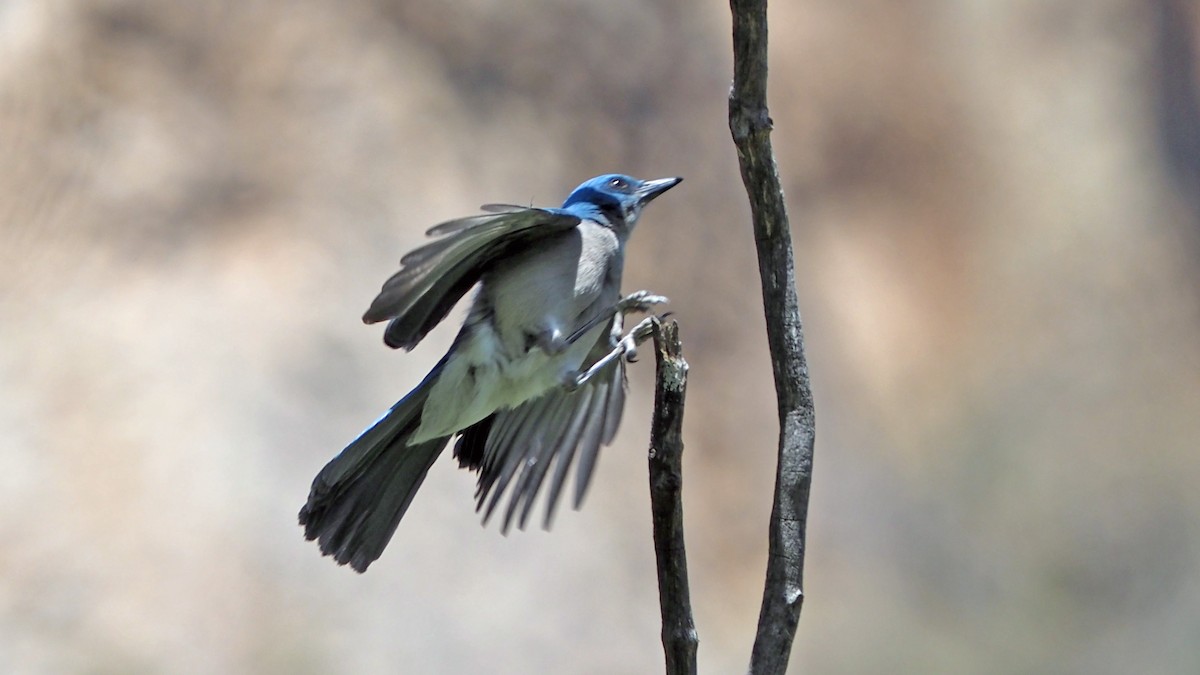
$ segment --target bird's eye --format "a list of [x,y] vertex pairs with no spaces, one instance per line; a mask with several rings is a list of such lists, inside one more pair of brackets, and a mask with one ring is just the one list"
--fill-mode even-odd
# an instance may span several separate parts
[[628,187],[628,182],[621,178],[612,178],[609,182],[610,187],[617,189],[624,189]]

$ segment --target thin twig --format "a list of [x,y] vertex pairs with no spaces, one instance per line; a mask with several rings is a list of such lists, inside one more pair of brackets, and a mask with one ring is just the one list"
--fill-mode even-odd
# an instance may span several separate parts
[[777,396],[780,427],[777,476],[770,524],[767,572],[762,605],[749,671],[753,675],[785,673],[803,601],[803,568],[807,516],[815,435],[815,415],[803,344],[802,325],[795,288],[794,261],[788,218],[769,136],[772,126],[766,103],[767,73],[767,0],[730,0],[733,19],[734,79],[729,101],[729,124],[738,155],[743,181],[750,201],[764,303],[768,339]]
[[688,365],[682,357],[677,323],[673,321],[665,324],[654,318],[652,326],[657,362],[657,378],[649,457],[649,478],[662,624],[662,638],[668,675],[694,675],[697,670],[696,658],[698,641],[691,608],[684,540],[682,504],[682,426]]

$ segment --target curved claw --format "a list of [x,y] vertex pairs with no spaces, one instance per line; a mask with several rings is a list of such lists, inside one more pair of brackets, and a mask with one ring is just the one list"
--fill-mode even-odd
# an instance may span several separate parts
[[646,312],[655,306],[668,303],[669,299],[665,296],[654,294],[645,290],[640,290],[629,294],[620,300],[617,304],[617,310],[623,313],[638,312]]

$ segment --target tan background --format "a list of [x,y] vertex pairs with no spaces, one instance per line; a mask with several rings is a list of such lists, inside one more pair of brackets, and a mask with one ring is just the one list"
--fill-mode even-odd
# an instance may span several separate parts
[[[364,577],[335,566],[302,538],[294,517],[318,468],[432,366],[455,332],[446,326],[410,355],[389,352],[357,317],[426,227],[494,200],[556,205],[580,180],[608,171],[688,179],[650,209],[634,239],[625,284],[670,295],[693,369],[685,434],[687,531],[703,673],[743,671],[758,610],[774,452],[774,407],[747,213],[724,115],[730,74],[728,6],[720,2],[396,1],[5,0],[0,12],[0,673],[652,673],[662,668],[644,460],[652,365],[635,366],[620,442],[604,454],[585,510],[561,513],[554,529],[501,536],[472,513],[473,476],[440,461],[384,557]],[[819,424],[805,604],[792,671],[808,673],[1200,673],[1200,122],[1196,49],[1200,10],[1183,0],[987,1],[792,0],[773,3],[771,96],[776,145],[791,208]]]

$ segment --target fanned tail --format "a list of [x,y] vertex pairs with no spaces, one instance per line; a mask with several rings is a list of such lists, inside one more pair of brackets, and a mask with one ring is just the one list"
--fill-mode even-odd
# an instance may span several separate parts
[[446,444],[448,436],[409,446],[407,441],[420,424],[421,413],[431,385],[442,367],[440,363],[419,386],[399,402],[326,465],[314,479],[307,502],[299,512],[299,522],[305,529],[306,539],[317,540],[323,554],[332,556],[338,564],[348,564],[361,574],[382,554],[432,464]]

